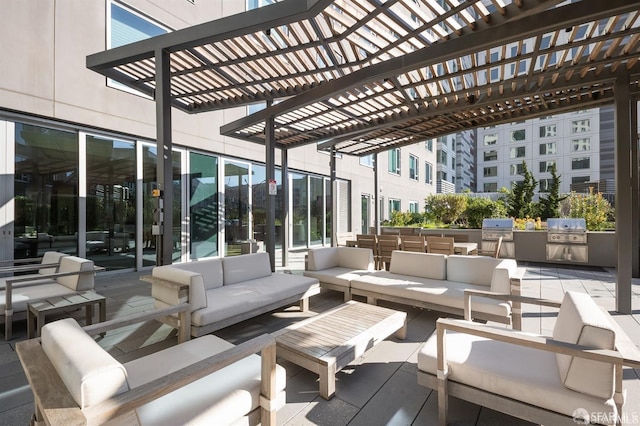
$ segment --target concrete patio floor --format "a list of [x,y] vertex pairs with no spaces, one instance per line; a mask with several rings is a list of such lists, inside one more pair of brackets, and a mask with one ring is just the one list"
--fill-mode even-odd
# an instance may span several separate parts
[[[437,393],[416,384],[416,355],[420,346],[434,330],[438,313],[389,303],[382,305],[408,312],[408,337],[404,340],[389,338],[337,374],[335,397],[327,401],[318,396],[318,376],[285,361],[278,362],[287,369],[287,405],[277,412],[278,425],[437,425]],[[615,272],[597,268],[567,269],[547,264],[542,265],[522,264],[526,271],[523,284],[523,295],[553,299],[560,299],[564,291],[571,290],[587,292],[602,306],[612,312],[615,307]],[[15,351],[15,343],[26,338],[26,321],[19,321],[14,324],[14,339],[7,343],[0,333],[0,425],[25,425],[29,423],[33,410],[33,398]],[[158,322],[153,321],[123,328],[108,334],[99,343],[122,362],[177,344],[176,331]],[[107,319],[119,317],[146,310],[153,309],[149,284],[138,279],[150,271],[117,274],[102,273],[97,278],[96,291],[107,297]],[[327,291],[311,299],[309,313],[303,314],[295,307],[261,316],[213,333],[236,344],[258,335],[276,330],[310,315],[329,309],[343,302],[341,293]],[[450,403],[450,425],[522,425],[530,423],[475,405],[453,399]],[[627,391],[626,416],[640,424],[640,370],[627,369],[624,374]],[[633,315],[615,315],[615,318],[636,344],[640,346],[640,280],[633,280]],[[523,327],[526,331],[549,333],[553,326],[554,314],[526,305]],[[303,269],[304,251],[289,253],[289,267],[276,269],[300,273]],[[83,312],[76,311],[68,314],[82,321]]]

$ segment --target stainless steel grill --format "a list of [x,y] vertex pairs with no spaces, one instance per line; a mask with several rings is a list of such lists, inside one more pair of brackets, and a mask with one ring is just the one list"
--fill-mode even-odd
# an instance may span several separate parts
[[497,240],[502,236],[502,244],[500,252],[500,257],[515,258],[515,247],[513,241],[513,229],[514,223],[513,219],[483,219],[482,234],[482,249],[487,250],[489,245],[494,245],[493,241]]
[[547,234],[547,260],[586,262],[588,261],[587,230],[585,218],[551,218],[547,220],[548,231]]

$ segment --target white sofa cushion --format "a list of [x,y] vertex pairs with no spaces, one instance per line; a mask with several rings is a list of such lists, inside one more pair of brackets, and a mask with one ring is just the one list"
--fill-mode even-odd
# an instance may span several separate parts
[[303,272],[303,276],[314,278],[321,282],[335,285],[347,288],[349,288],[352,280],[371,273],[373,271],[367,270],[354,270],[350,268],[340,267],[334,267],[332,268],[324,269],[316,271],[314,270],[308,270]]
[[[189,303],[192,311],[207,307],[207,301],[206,292],[203,275],[201,273],[188,270],[184,268],[178,268],[183,264],[169,265],[154,267],[152,271],[152,277],[189,286]],[[152,285],[152,296],[155,301],[156,308],[172,305],[180,303],[177,299],[178,294],[168,287],[161,285]]]
[[[351,288],[355,290],[361,290],[439,305],[460,310],[464,309],[464,289],[486,290],[486,287],[465,283],[417,277],[415,276],[397,274],[390,271],[377,271],[368,275],[360,277],[351,281]],[[511,314],[511,307],[508,303],[486,298],[479,297],[473,298],[472,305],[473,311],[506,317]]]
[[[56,278],[56,280],[59,284],[63,285],[72,290],[79,291],[86,291],[94,289],[94,273],[85,273]],[[84,271],[90,271],[94,269],[94,262],[90,260],[73,256],[65,256],[61,258],[58,270],[59,273]]]
[[[43,254],[41,264],[52,264],[59,263],[61,258],[69,255],[60,252],[52,251],[48,251]],[[46,274],[52,274],[56,272],[58,268],[58,266],[42,268],[38,269],[38,273],[43,275]]]
[[[614,419],[617,412],[615,405],[610,399],[599,398],[574,391],[563,386],[556,365],[554,353],[496,341],[470,335],[448,331],[446,335],[446,349],[449,372],[449,380],[466,384],[490,392],[524,402],[569,416],[578,408],[586,409],[588,413],[613,413],[607,418]],[[437,375],[437,340],[435,332],[418,352],[418,370]]]
[[[585,293],[566,292],[557,317],[553,332],[553,338],[561,341],[599,349],[615,349],[615,333],[608,319],[589,295]],[[567,355],[557,354],[557,364],[561,379],[567,388],[602,398],[612,398],[614,390],[614,369],[612,364],[578,358]]]
[[[59,284],[53,280],[38,280],[38,285],[25,287],[18,286],[12,289],[12,308],[14,312],[23,312],[27,310],[27,303],[50,298],[69,295],[78,293],[65,286]],[[5,289],[0,292],[0,313],[4,313],[6,305]]]
[[367,270],[371,271],[375,270],[372,250],[368,249],[352,247],[324,247],[310,250],[309,249],[306,269],[310,271],[318,271],[337,267],[356,270]]
[[505,294],[511,294],[511,285],[510,278],[516,275],[517,269],[517,264],[515,259],[502,259],[497,264],[494,269],[491,280],[490,291]]
[[322,248],[319,248],[308,250],[306,270],[315,271],[333,268],[339,265],[338,259],[339,259],[337,247],[326,247]]
[[73,318],[67,318],[47,324],[42,328],[42,348],[65,384],[70,393],[78,405],[83,408],[102,402],[118,394],[128,390],[125,368],[91,338],[78,324]]
[[239,256],[224,257],[223,262],[223,269],[224,285],[234,284],[262,277],[270,276],[272,274],[269,253],[265,252],[260,252]]
[[205,290],[221,287],[223,284],[223,279],[222,258],[216,258],[214,259],[208,259],[184,263],[175,264],[170,266],[175,268],[194,272],[202,275],[202,282]]
[[[259,407],[261,360],[259,355],[251,355],[216,372],[140,407],[136,411],[140,425],[153,425],[206,424],[211,425],[230,424]],[[207,335],[124,364],[129,376],[129,386],[134,388],[235,346],[215,336]],[[277,364],[276,369],[276,392],[284,391],[286,383],[286,371]]]
[[494,269],[501,260],[482,256],[458,255],[451,255],[447,257],[447,279],[452,281],[466,283],[488,287],[491,285]]
[[389,272],[397,274],[408,275],[418,277],[440,280],[447,280],[447,256],[441,254],[421,253],[396,250],[392,252],[390,268]]

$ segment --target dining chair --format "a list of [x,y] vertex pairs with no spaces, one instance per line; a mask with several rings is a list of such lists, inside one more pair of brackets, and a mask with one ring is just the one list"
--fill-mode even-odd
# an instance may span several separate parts
[[454,239],[451,237],[444,237],[426,236],[427,248],[427,253],[434,253],[451,255],[454,254]]
[[422,253],[426,252],[426,241],[424,235],[401,235],[401,250],[406,251],[418,252],[422,252]]

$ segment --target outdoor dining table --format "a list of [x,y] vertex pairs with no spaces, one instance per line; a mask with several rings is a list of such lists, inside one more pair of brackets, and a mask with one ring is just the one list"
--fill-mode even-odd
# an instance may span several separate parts
[[454,250],[455,254],[458,254],[467,255],[477,251],[479,245],[475,242],[454,242]]

